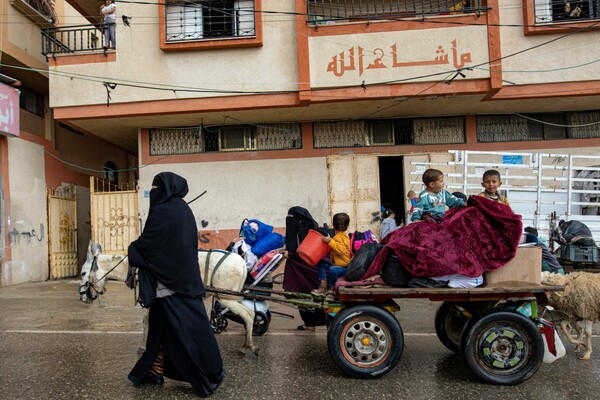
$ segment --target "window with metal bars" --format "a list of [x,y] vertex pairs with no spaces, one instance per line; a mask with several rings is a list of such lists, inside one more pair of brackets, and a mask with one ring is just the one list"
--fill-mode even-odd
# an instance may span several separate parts
[[570,138],[578,139],[593,138],[600,138],[600,111],[588,111],[584,112],[574,112],[566,114],[569,127],[567,129],[569,139]]
[[556,22],[580,22],[583,20],[591,20],[600,18],[600,1],[596,0],[535,0],[534,5],[534,16],[536,24],[544,24]]
[[280,150],[298,149],[302,148],[302,137],[300,123],[279,123],[275,124],[247,125],[238,125],[203,127],[150,129],[150,155],[199,154],[209,152]]
[[421,17],[432,15],[448,15],[470,13],[481,13],[487,10],[487,0],[359,0],[349,1],[345,0],[308,0],[307,5],[307,19],[310,24],[324,24],[340,22],[367,20],[392,20],[400,18]]
[[167,0],[166,6],[165,19],[166,42],[188,41],[242,37],[252,37],[256,35],[255,22],[255,9],[253,0]]
[[465,143],[465,125],[463,117],[444,117],[442,118],[408,118],[384,120],[317,122],[313,124],[314,148],[360,147],[407,145],[445,144]]
[[477,138],[478,142],[495,142],[520,141],[563,139],[567,138],[568,113],[531,113],[533,114],[513,115],[482,115],[476,117]]
[[19,98],[20,108],[25,110],[40,117],[44,117],[44,96],[24,87],[20,87],[19,89],[21,93]]

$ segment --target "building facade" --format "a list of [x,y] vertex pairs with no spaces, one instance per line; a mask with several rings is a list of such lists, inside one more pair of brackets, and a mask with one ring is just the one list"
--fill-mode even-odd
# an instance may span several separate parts
[[[129,173],[117,171],[137,162],[134,155],[103,139],[57,120],[50,105],[48,66],[47,59],[42,53],[42,29],[58,27],[68,22],[88,22],[68,4],[60,0],[31,2],[24,0],[3,0],[0,4],[0,161],[1,168],[0,223],[0,285],[9,285],[23,282],[44,280],[51,276],[49,266],[52,255],[51,242],[61,242],[62,228],[70,231],[69,240],[74,240],[74,265],[85,259],[85,247],[89,238],[89,176],[106,176],[105,166],[113,165],[122,180],[129,180]],[[61,221],[62,226],[49,227],[49,193],[70,192],[69,196],[78,198],[77,213]]]
[[[563,1],[503,0],[456,0],[429,2],[308,0],[154,1],[143,2],[117,2],[116,50],[104,50],[101,27],[90,25],[47,31],[44,52],[49,62],[50,104],[56,120],[110,141],[138,156],[141,220],[146,219],[149,185],[155,173],[168,170],[184,175],[190,184],[190,199],[206,190],[206,194],[192,203],[203,246],[224,248],[237,234],[243,218],[257,218],[282,230],[288,208],[298,205],[306,207],[319,222],[327,222],[334,212],[345,211],[351,215],[352,229],[372,226],[382,203],[404,211],[406,191],[421,189],[410,168],[420,161],[439,166],[452,175],[453,150],[597,155],[600,145],[600,42],[598,2],[572,5]],[[93,23],[99,23],[95,2],[89,0],[70,1]],[[506,172],[501,156],[487,160]]]

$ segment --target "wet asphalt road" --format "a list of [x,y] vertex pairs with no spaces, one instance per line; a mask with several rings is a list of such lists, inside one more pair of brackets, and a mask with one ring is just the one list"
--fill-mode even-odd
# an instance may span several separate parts
[[[457,354],[453,354],[440,343],[434,332],[433,319],[438,303],[414,299],[400,301],[402,311],[397,315],[404,330],[405,349],[398,366],[385,376],[374,380],[360,380],[348,378],[335,366],[328,353],[325,328],[319,327],[315,333],[297,331],[296,327],[300,322],[295,309],[271,303],[272,310],[293,314],[294,320],[275,315],[267,334],[254,339],[261,349],[260,357],[240,354],[239,349],[243,341],[241,324],[231,323],[228,331],[217,336],[227,373],[227,378],[211,399],[453,399],[596,399],[600,397],[600,339],[595,335],[593,344],[596,350],[589,361],[579,361],[573,353],[573,345],[565,344],[568,354],[553,364],[543,364],[531,379],[519,386],[497,386],[479,383]],[[0,399],[197,399],[189,384],[168,380],[163,387],[133,387],[125,377],[138,358],[136,352],[141,343],[143,310],[133,305],[133,294],[121,283],[111,282],[101,304],[84,305],[78,301],[76,281],[59,280],[0,288]]]

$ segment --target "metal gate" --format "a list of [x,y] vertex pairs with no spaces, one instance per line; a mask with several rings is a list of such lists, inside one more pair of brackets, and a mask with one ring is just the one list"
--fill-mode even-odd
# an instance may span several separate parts
[[138,195],[136,184],[116,185],[106,180],[90,177],[90,198],[91,232],[92,240],[101,245],[104,254],[126,254],[129,244],[139,236],[140,230],[140,224],[138,208]]
[[49,274],[51,279],[76,276],[78,272],[77,245],[77,207],[76,194],[74,185],[69,185],[54,189],[50,188],[47,192],[48,222]]
[[327,156],[330,206],[331,216],[339,212],[349,213],[350,221],[349,231],[373,229],[377,234],[379,224],[373,225],[373,215],[379,215],[380,207],[379,178],[378,159],[377,155],[346,155],[342,156]]
[[523,216],[523,226],[534,226],[543,236],[548,237],[548,231],[552,229],[556,219],[577,220],[586,224],[590,229],[595,239],[600,242],[600,156],[564,154],[460,151],[450,151],[446,154],[432,153],[427,161],[412,161],[410,169],[410,184],[421,187],[421,175],[426,168],[434,168],[442,170],[446,176],[446,186],[449,191],[460,191],[468,195],[479,193],[483,190],[481,184],[483,172],[488,169],[495,169],[500,172],[502,181],[501,191],[508,197],[513,211]]

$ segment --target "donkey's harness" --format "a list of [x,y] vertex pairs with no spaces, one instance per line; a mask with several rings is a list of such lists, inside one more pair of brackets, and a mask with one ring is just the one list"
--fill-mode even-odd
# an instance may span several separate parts
[[[221,250],[210,249],[208,250],[198,250],[201,251],[205,251],[208,253],[206,259],[204,268],[204,276],[206,280],[205,284],[211,283],[210,284],[212,287],[212,281],[215,274],[218,269],[223,263],[227,258],[227,257],[233,253]],[[209,274],[210,261],[211,255],[214,251],[225,255],[219,259],[209,279],[208,272]]]

